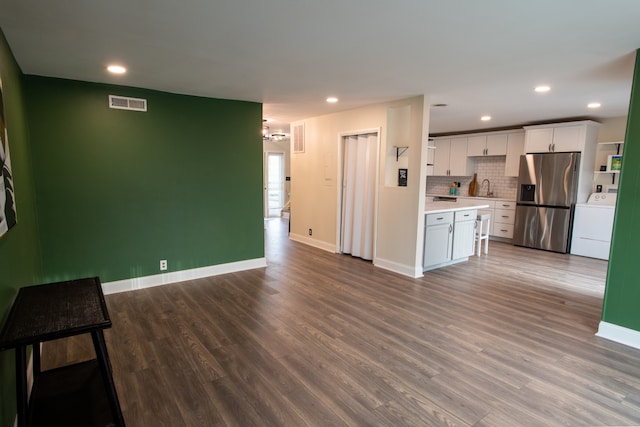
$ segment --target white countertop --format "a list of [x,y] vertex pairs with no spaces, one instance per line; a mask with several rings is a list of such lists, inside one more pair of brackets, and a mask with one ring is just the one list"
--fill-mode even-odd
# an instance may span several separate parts
[[473,203],[465,201],[465,203],[453,202],[448,202],[441,201],[437,202],[429,202],[425,203],[425,214],[439,213],[448,212],[452,212],[475,209],[484,209],[489,208],[490,205],[484,204],[480,201]]
[[496,197],[477,197],[459,194],[460,195],[439,194],[435,194],[427,193],[426,196],[429,197],[436,197],[456,199],[460,198],[469,199],[476,199],[480,201],[506,201],[515,202],[515,199]]

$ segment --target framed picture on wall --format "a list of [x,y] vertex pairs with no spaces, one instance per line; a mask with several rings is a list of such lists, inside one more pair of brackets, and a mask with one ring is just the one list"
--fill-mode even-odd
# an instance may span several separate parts
[[17,223],[14,188],[13,181],[6,125],[3,92],[2,83],[0,80],[0,237],[4,234]]
[[408,173],[408,169],[404,168],[400,168],[402,169],[398,169],[398,186],[405,187],[407,186]]

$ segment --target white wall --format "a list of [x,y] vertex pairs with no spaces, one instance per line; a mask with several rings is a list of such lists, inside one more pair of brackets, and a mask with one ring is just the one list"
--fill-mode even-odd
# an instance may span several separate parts
[[[380,128],[380,152],[378,188],[378,213],[376,251],[373,264],[412,276],[421,275],[422,237],[426,166],[426,150],[422,144],[428,134],[428,101],[422,96],[392,102],[378,104],[344,112],[307,119],[293,124],[305,123],[305,152],[291,154],[291,239],[332,251],[337,251],[338,203],[341,188],[338,181],[340,172],[340,134]],[[388,141],[389,118],[390,110],[410,106],[410,117],[406,131],[407,139],[401,144],[409,147],[402,159],[402,163],[396,161],[394,145],[401,145],[396,141]],[[398,187],[388,179],[390,169],[408,167],[408,187]],[[313,236],[308,236],[308,229],[313,229]]]
[[624,117],[619,117],[601,120],[599,121],[601,125],[598,130],[598,137],[597,141],[600,142],[625,141],[624,140],[626,132],[627,120],[627,116],[622,116]]

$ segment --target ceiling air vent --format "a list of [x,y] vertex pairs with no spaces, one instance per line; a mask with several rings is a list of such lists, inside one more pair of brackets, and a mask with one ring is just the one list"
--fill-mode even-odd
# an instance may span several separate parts
[[305,151],[304,128],[304,124],[293,125],[293,131],[291,134],[293,137],[293,153],[304,153]]
[[138,111],[147,111],[147,100],[143,99],[127,97],[113,95],[109,95],[109,107],[115,109],[120,109]]

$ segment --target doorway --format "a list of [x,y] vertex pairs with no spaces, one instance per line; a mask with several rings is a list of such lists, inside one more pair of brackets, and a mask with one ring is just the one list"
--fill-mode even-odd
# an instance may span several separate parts
[[265,210],[264,214],[266,218],[280,216],[283,207],[285,203],[285,179],[284,156],[284,152],[265,152],[264,202]]

